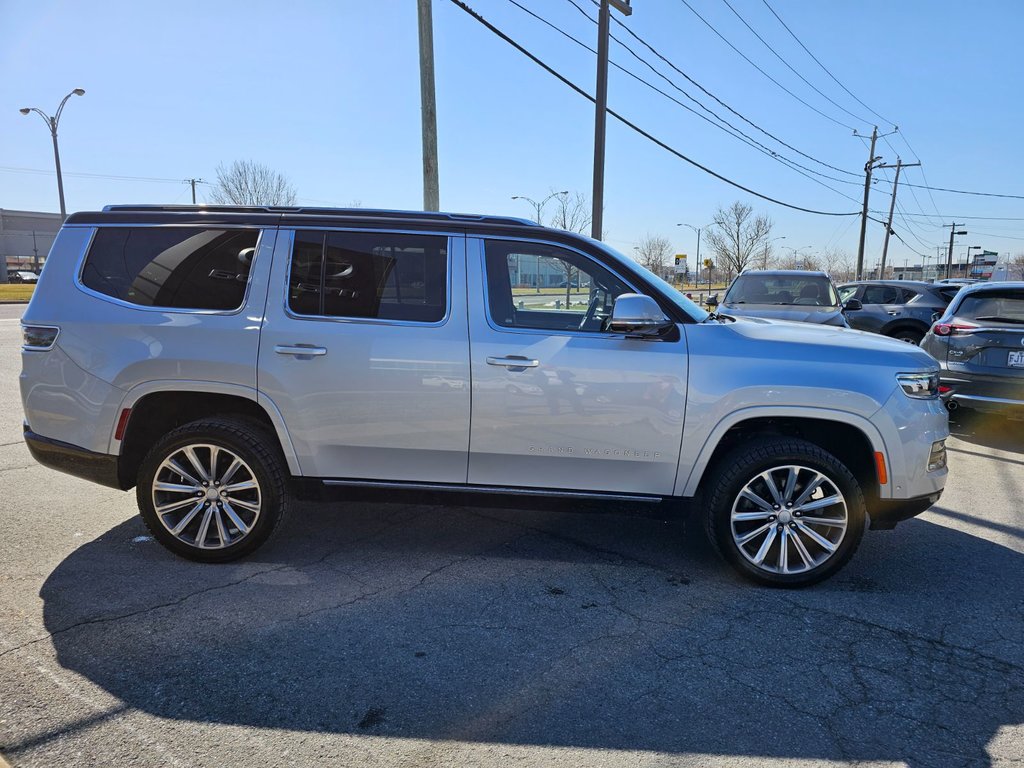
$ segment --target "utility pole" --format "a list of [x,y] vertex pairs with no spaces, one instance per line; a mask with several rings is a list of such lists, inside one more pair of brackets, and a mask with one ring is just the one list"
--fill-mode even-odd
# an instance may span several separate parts
[[32,233],[33,241],[33,271],[38,275],[40,270],[39,269],[39,260],[37,244],[36,237],[36,233],[33,229]]
[[957,226],[964,226],[964,224],[957,225],[954,221],[951,225],[951,230],[948,250],[947,254],[946,277],[947,279],[951,277],[954,236],[967,234],[969,233],[965,230],[956,231]]
[[[856,267],[856,280],[863,280],[864,253],[871,177],[874,164],[882,158],[875,157],[875,148],[878,135],[876,125],[872,132],[869,153],[869,158],[864,168],[865,172],[865,178],[862,213],[862,218]],[[854,136],[861,136],[855,130]]]
[[[896,200],[897,190],[900,173],[902,167],[911,167],[920,166],[920,163],[904,164],[898,156],[897,158],[890,208],[886,229],[881,261],[881,274],[880,279],[885,279],[885,272],[887,255],[887,251],[892,230],[892,222]],[[879,168],[888,168],[893,166],[883,164],[876,167]]]
[[418,21],[420,65],[421,116],[423,179],[423,205],[425,211],[439,211],[439,186],[437,152],[437,133],[432,22],[432,0],[418,0]]
[[592,203],[592,237],[597,240],[601,240],[603,225],[603,205],[607,95],[607,82],[610,16],[612,6],[626,16],[631,15],[630,0],[600,0],[598,28],[597,76],[595,106],[595,128]]
[[191,185],[191,189],[192,203],[194,206],[197,202],[196,193],[196,185],[207,183],[201,179],[189,178],[191,179],[185,179],[184,182]]
[[[856,280],[863,280],[864,252],[868,212],[869,196],[872,172],[876,165],[882,158],[874,156],[877,139],[890,135],[898,131],[898,126],[894,126],[894,131],[879,136],[877,126],[874,126],[870,139],[869,159],[865,166],[865,181],[860,235],[856,268]],[[854,130],[853,135],[860,138],[867,138]]]

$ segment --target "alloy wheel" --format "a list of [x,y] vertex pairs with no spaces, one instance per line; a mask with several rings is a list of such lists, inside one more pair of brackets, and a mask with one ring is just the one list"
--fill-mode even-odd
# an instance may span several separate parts
[[849,515],[845,497],[835,482],[818,470],[799,465],[783,465],[761,472],[746,483],[735,498],[730,515],[731,531],[735,545],[744,558],[758,569],[775,574],[794,574],[807,572],[823,565],[838,551],[849,525]]
[[221,446],[203,443],[186,445],[171,452],[158,467],[152,485],[153,507],[160,522],[169,533],[189,546],[210,550],[223,549],[238,543],[251,532],[260,516],[262,498],[259,483],[253,471],[243,459],[232,451]]

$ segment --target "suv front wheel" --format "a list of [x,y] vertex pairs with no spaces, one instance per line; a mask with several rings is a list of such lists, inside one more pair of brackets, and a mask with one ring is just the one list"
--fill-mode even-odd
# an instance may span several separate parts
[[708,536],[720,555],[743,576],[766,585],[797,587],[814,584],[836,573],[853,555],[863,535],[866,513],[863,493],[852,473],[840,460],[816,445],[800,438],[761,438],[732,451],[720,463],[711,485],[707,525]]
[[287,502],[285,470],[271,435],[258,425],[243,419],[227,418],[209,418],[186,424],[171,431],[154,445],[141,465],[137,486],[137,500],[143,520],[155,537],[171,551],[186,558],[203,562],[225,562],[250,554],[269,538],[283,517]]

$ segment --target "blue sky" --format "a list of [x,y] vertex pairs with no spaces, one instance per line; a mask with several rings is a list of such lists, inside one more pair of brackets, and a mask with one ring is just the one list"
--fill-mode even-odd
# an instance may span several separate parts
[[[111,202],[188,202],[187,176],[213,180],[218,163],[254,158],[291,177],[302,204],[411,208],[421,207],[418,59],[415,0],[79,3],[42,0],[0,0],[0,208],[57,210],[50,139],[40,118],[17,113],[23,105],[52,110],[67,91],[80,86],[88,93],[69,102],[59,129],[68,210],[94,209]],[[921,160],[931,185],[1024,195],[1020,86],[1024,67],[1019,51],[1024,5],[1014,0],[988,0],[967,5],[949,0],[769,1],[785,22],[846,87],[887,121],[881,121],[847,94],[801,50],[761,0],[729,0],[733,6],[793,68],[856,118],[824,100],[774,56],[720,0],[686,1],[755,63],[804,100],[849,127],[824,119],[774,85],[726,45],[680,0],[635,0],[627,26],[730,107],[804,153],[855,174],[861,173],[868,150],[849,128],[870,134],[873,119],[883,131],[898,123],[901,134],[878,143],[886,162]],[[434,0],[441,203],[443,210],[529,215],[530,209],[511,195],[543,196],[552,189],[591,190],[593,107],[446,0]],[[705,225],[718,207],[740,199],[773,218],[780,246],[857,250],[858,218],[808,215],[759,200],[702,173],[609,118],[605,221],[607,242],[627,253],[646,232],[669,237],[676,251],[694,254],[694,233],[677,222]],[[752,189],[807,208],[842,212],[859,210],[863,182],[786,150],[710,101],[709,105],[746,132],[807,166],[852,183],[820,179],[829,190],[717,129],[612,67],[608,105],[681,152]],[[910,226],[898,215],[893,225],[914,250],[894,240],[889,249],[893,263],[917,262],[947,240],[951,216],[1024,218],[1024,200],[970,197],[907,187],[898,196]],[[469,5],[585,89],[593,92],[594,56],[505,0],[472,0]],[[1013,253],[1024,251],[1024,221],[971,219],[955,253],[972,244]],[[597,28],[566,0],[518,0],[562,29],[593,46]],[[613,42],[611,58],[685,102],[683,97]],[[887,211],[891,186],[881,180],[872,190],[871,209]],[[869,224],[867,263],[880,254],[883,226]],[[658,67],[694,95],[703,95],[668,68]],[[118,180],[69,175],[79,173],[165,180]],[[909,169],[902,180],[923,185],[921,170]],[[579,2],[593,16],[591,0]]]

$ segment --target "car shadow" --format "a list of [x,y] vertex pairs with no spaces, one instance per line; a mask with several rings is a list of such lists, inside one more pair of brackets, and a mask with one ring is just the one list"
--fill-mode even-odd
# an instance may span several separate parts
[[960,440],[984,448],[993,448],[1024,455],[1024,421],[1009,419],[1000,415],[976,412],[969,409],[960,408],[950,414],[950,430],[952,435]]
[[[759,588],[736,579],[683,524],[619,514],[594,515],[469,507],[351,503],[298,505],[282,534],[247,561],[205,567],[177,559],[151,540],[135,518],[71,553],[49,576],[42,589],[44,620],[60,663],[134,708],[163,718],[304,731],[579,748],[849,761],[900,760],[911,766],[992,763],[992,741],[999,728],[1024,722],[1024,652],[1022,648],[1024,569],[1020,553],[922,518],[888,532],[868,533],[855,560],[833,580],[803,592]],[[26,745],[5,745],[13,758]]]

